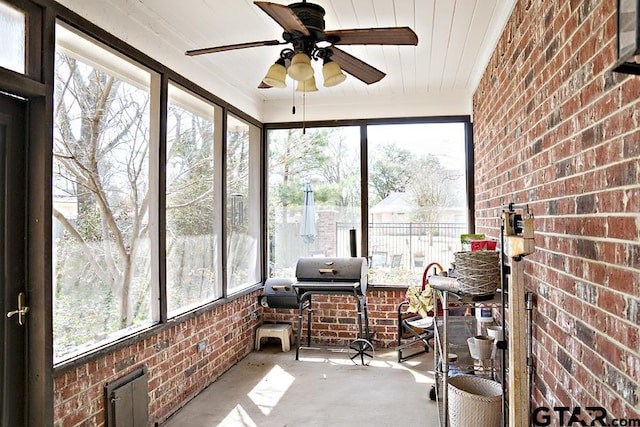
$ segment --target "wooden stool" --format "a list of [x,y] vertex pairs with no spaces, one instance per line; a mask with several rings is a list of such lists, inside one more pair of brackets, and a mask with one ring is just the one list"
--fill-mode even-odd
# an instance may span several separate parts
[[255,350],[260,350],[261,340],[263,338],[273,337],[280,339],[283,352],[288,352],[290,349],[290,343],[293,338],[292,328],[290,324],[262,324],[256,331],[255,346]]

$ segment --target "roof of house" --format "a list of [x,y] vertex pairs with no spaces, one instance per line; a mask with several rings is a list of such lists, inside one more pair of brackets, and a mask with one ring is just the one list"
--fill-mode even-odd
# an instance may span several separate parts
[[412,211],[417,207],[410,199],[409,195],[404,192],[391,192],[386,198],[382,200],[370,209],[369,212],[374,214],[377,213],[407,213]]

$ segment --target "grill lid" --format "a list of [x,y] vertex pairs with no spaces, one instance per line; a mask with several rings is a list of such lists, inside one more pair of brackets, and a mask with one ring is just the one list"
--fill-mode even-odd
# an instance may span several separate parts
[[366,291],[367,282],[368,266],[366,258],[360,257],[334,258],[314,257],[306,257],[298,260],[296,267],[296,278],[298,282],[317,282],[329,285],[333,283],[337,286],[345,282],[359,282],[362,294]]
[[298,308],[298,299],[294,287],[295,283],[295,279],[285,278],[270,278],[265,281],[264,288],[264,299],[260,301],[265,303],[267,307],[274,308]]

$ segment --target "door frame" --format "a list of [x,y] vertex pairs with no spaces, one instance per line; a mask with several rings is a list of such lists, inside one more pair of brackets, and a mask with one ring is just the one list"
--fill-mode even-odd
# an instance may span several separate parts
[[[50,125],[46,131],[42,124],[47,122],[46,113],[48,109],[45,96],[26,97],[24,122],[25,134],[25,169],[23,186],[26,190],[25,208],[21,226],[24,227],[26,249],[24,263],[25,267],[24,290],[27,296],[28,313],[26,317],[26,334],[27,352],[25,356],[27,382],[24,386],[26,390],[26,425],[53,426],[53,353],[51,291],[51,258],[51,182],[47,177],[51,176],[50,145],[51,137],[47,140],[47,134],[52,133]],[[7,301],[8,307],[16,305],[18,301]],[[2,81],[2,71],[0,68],[0,81]],[[18,95],[24,97],[24,93]]]
[[[26,196],[24,218],[26,254],[24,259],[25,271],[25,289],[29,311],[26,320],[27,345],[26,364],[27,368],[26,399],[26,425],[48,426],[53,425],[53,352],[51,293],[52,274],[51,231],[52,224],[51,209],[51,171],[50,151],[51,137],[45,136],[52,132],[52,127],[42,124],[47,122],[45,111],[49,110],[45,102],[46,96],[26,97],[25,118],[26,139],[25,180]],[[8,301],[10,307],[18,302]],[[2,79],[2,70],[0,70],[0,82]]]
[[27,292],[30,298],[30,326],[28,336],[28,425],[41,426],[52,426],[54,421],[53,402],[53,350],[52,293],[52,153],[53,130],[52,115],[52,96],[30,98],[28,116],[28,136],[27,175],[28,185],[27,210],[28,214],[27,231]]
[[27,17],[26,74],[21,74],[0,67],[0,91],[10,95],[15,95],[27,99],[27,153],[26,164],[27,184],[26,214],[27,252],[26,291],[30,308],[28,316],[27,391],[27,426],[53,426],[54,420],[52,302],[52,186],[53,94],[56,10],[48,5],[54,2],[35,0],[3,0],[25,11]]
[[52,294],[52,217],[53,111],[53,103],[55,51],[55,28],[57,15],[66,9],[52,0],[2,0],[26,12],[26,72],[21,74],[0,67],[0,91],[28,99],[27,184],[27,292],[29,296],[28,365],[28,394],[27,425],[32,426],[53,426],[54,414]]

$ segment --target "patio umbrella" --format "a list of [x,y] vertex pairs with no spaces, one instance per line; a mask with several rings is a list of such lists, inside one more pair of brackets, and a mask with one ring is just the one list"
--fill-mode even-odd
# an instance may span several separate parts
[[305,243],[309,244],[315,241],[317,234],[315,215],[315,211],[313,190],[311,184],[307,183],[305,186],[304,195],[304,200],[302,210],[302,215],[300,225],[300,235]]

